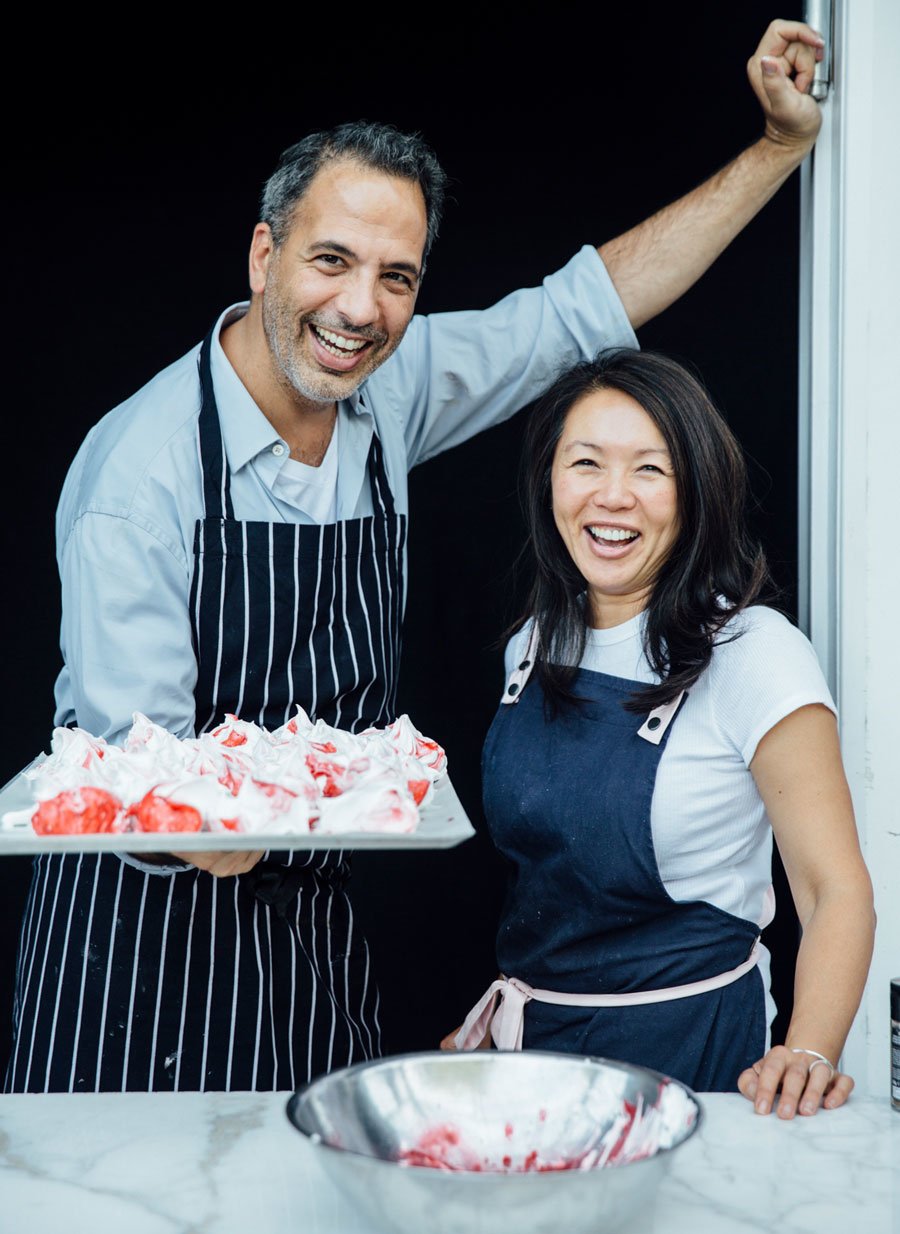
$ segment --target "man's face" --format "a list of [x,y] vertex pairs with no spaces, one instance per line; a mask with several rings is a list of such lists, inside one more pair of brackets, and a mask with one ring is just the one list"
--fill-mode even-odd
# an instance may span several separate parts
[[375,171],[353,160],[342,160],[322,167],[294,211],[290,232],[280,247],[274,247],[268,226],[258,224],[251,249],[251,288],[261,296],[263,327],[278,379],[306,400],[329,403],[346,397],[395,351],[412,317],[420,280],[427,225],[424,197],[418,184]]

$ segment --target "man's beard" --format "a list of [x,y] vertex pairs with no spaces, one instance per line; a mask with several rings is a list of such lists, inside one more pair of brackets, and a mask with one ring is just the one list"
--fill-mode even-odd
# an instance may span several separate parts
[[[392,354],[402,337],[402,333],[392,341],[385,332],[369,327],[356,327],[344,320],[326,320],[323,315],[312,313],[297,317],[275,289],[267,288],[262,297],[262,319],[264,332],[273,360],[278,380],[304,399],[314,402],[330,403],[350,396],[366,378]],[[332,374],[321,370],[313,359],[304,359],[300,350],[306,343],[304,336],[311,324],[371,340],[372,346],[357,368],[345,374]]]

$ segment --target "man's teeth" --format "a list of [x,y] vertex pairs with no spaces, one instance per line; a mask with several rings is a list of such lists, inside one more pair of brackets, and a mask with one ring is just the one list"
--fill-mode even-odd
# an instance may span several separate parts
[[324,329],[314,325],[313,327],[318,339],[325,349],[338,356],[357,351],[366,345],[367,340],[349,338]]
[[604,527],[600,528],[596,527],[588,527],[587,529],[592,536],[597,540],[609,542],[631,540],[637,537],[640,533],[630,530]]

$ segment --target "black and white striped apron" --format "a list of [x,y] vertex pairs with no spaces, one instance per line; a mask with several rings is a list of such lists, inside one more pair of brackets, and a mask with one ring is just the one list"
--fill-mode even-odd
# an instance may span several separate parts
[[[220,880],[193,868],[173,875],[148,874],[110,855],[37,856],[19,946],[14,1001],[14,1041],[4,1091],[58,1091],[290,1089],[327,1070],[379,1054],[378,992],[345,889],[349,868],[344,852],[270,852],[249,875]],[[199,355],[202,402],[197,440],[204,482],[205,516],[196,526],[190,607],[198,675],[195,692],[197,732],[209,729],[228,711],[272,728],[286,722],[299,702],[311,715],[352,731],[393,720],[403,603],[406,518],[396,513],[376,433],[366,462],[375,515],[322,526],[236,521],[210,367],[210,335]]]

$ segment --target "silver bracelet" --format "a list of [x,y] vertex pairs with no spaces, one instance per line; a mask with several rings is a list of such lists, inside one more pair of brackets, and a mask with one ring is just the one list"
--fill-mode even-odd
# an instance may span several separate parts
[[805,1054],[813,1057],[814,1061],[809,1066],[808,1071],[811,1072],[814,1067],[821,1064],[828,1065],[830,1072],[829,1079],[833,1078],[836,1071],[835,1067],[826,1056],[814,1050],[803,1048],[790,1047],[791,1053]]

